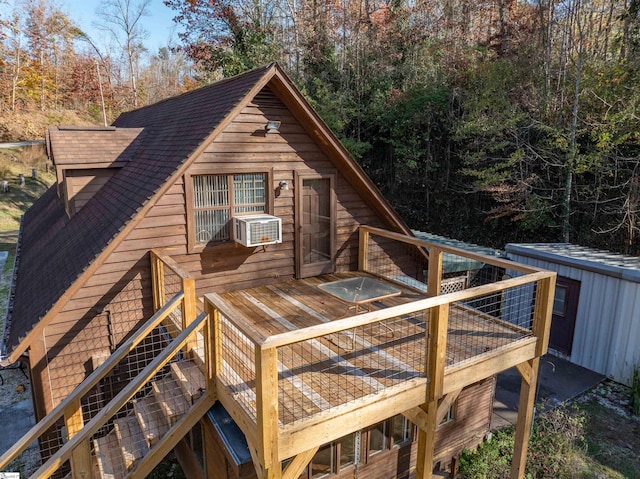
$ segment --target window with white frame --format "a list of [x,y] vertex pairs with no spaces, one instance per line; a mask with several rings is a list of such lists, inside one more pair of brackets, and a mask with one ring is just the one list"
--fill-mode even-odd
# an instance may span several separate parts
[[204,244],[214,241],[223,241],[231,239],[230,221],[232,217],[237,215],[265,213],[267,208],[266,191],[267,173],[242,173],[240,174],[208,175],[193,175],[193,218],[195,238],[194,244]]

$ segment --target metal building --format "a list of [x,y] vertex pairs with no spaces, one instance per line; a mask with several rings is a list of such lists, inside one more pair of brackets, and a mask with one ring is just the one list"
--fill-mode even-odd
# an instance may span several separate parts
[[618,382],[630,384],[634,367],[640,368],[640,258],[564,243],[537,243],[533,244],[508,244],[505,249],[510,260],[558,272],[550,339],[550,348],[580,365],[611,377]]

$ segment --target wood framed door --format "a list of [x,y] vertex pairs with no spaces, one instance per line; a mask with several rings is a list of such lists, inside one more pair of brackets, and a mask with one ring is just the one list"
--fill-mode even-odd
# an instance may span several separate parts
[[336,201],[335,192],[335,174],[301,173],[296,175],[296,191],[295,195],[296,209],[295,239],[296,249],[296,275],[300,278],[330,273],[335,270]]
[[549,343],[549,347],[564,354],[570,355],[571,353],[576,321],[581,281],[575,280],[558,275],[556,285],[553,308],[553,312]]

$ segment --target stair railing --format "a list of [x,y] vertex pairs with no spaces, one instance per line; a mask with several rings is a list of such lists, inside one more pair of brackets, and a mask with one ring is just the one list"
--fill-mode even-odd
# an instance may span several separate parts
[[[31,443],[39,438],[61,418],[66,415],[75,416],[69,413],[76,409],[81,398],[87,394],[123,359],[177,308],[181,306],[185,294],[181,292],[177,294],[160,309],[132,336],[127,340],[102,364],[89,375],[70,395],[57,405],[54,409],[35,425],[7,451],[0,458],[0,470],[4,470],[6,466],[28,448]],[[72,429],[67,425],[68,430]]]
[[[60,449],[47,460],[29,479],[36,479],[49,476],[58,470],[66,461],[70,459],[75,449],[88,441],[90,437],[109,421],[145,384],[151,380],[156,373],[170,361],[173,357],[189,340],[196,331],[204,326],[208,317],[206,314],[202,313],[186,328],[157,356],[119,393],[90,421]],[[211,394],[204,394],[193,406],[202,409],[203,414],[212,404]],[[176,423],[164,436],[169,436],[181,423]]]

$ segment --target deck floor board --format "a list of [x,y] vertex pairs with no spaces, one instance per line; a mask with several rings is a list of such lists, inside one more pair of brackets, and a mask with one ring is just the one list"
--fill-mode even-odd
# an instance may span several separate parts
[[[386,326],[377,323],[281,347],[278,356],[279,382],[279,419],[281,424],[290,424],[322,411],[376,394],[402,384],[408,380],[425,377],[427,327],[429,316],[428,312],[419,312],[383,321]],[[318,284],[355,276],[361,273],[340,273],[291,281],[221,294],[222,298],[243,314],[262,335],[269,336],[332,321],[354,315],[354,310],[349,305],[320,290]],[[447,350],[447,366],[468,360],[523,338],[525,334],[494,318],[490,315],[461,304],[453,304],[450,309]],[[238,401],[255,417],[255,388],[254,351],[240,331],[227,324],[227,329],[233,333],[225,341],[226,364],[228,371],[227,384]],[[402,287],[402,295],[372,303],[369,309],[372,311],[422,299],[426,296]],[[361,307],[359,313],[369,310]]]

